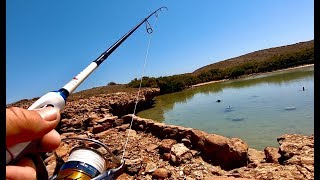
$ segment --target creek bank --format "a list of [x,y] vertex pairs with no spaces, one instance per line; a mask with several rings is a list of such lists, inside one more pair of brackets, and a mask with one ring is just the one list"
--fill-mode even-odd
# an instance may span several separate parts
[[[106,144],[115,155],[122,158],[123,148],[129,131],[130,135],[125,154],[126,165],[125,172],[117,179],[210,179],[214,178],[231,179],[237,178],[250,179],[314,179],[314,139],[313,135],[309,136],[294,134],[286,134],[278,138],[279,147],[266,147],[263,152],[248,147],[246,143],[238,138],[228,138],[215,134],[211,134],[195,129],[161,123],[131,115],[118,116],[111,112],[120,112],[119,114],[123,114],[133,109],[136,98],[136,93],[115,93],[113,94],[104,94],[84,99],[68,102],[61,114],[61,121],[57,129],[60,133],[62,138],[67,137],[80,137],[93,138],[101,141]],[[145,101],[147,105],[159,91],[156,89],[147,88],[142,90],[140,94],[141,98],[140,102]],[[53,153],[47,153],[45,161],[49,174],[52,174],[55,166],[55,159]],[[68,156],[68,152],[76,145],[71,143],[70,145],[61,144],[57,151],[65,160]],[[30,106],[31,102],[27,102],[27,104],[19,104],[20,107]],[[132,129],[129,129],[131,119],[133,118]],[[121,113],[118,108],[125,111]]]

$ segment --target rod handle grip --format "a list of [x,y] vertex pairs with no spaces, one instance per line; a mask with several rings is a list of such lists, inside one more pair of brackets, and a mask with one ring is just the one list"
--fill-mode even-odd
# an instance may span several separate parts
[[[48,106],[52,106],[55,108],[59,109],[60,111],[64,108],[65,104],[65,99],[61,93],[62,92],[56,91],[52,91],[54,92],[50,92],[44,95],[31,105],[28,109],[29,110],[35,110],[44,108]],[[26,149],[31,143],[31,141],[27,142],[24,142],[16,144],[12,146],[6,148],[6,164],[8,164],[10,163],[18,157],[22,157],[21,153],[24,152],[23,155],[24,155],[28,152],[29,154],[29,151],[26,151]]]

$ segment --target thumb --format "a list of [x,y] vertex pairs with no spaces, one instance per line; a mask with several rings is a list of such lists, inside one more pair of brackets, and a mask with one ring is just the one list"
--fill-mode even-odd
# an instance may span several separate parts
[[51,107],[47,107],[43,109],[37,110],[28,110],[16,107],[6,108],[6,146],[10,146],[17,143],[31,141],[40,138],[49,132],[56,127],[60,119],[60,115],[59,111],[55,108]]

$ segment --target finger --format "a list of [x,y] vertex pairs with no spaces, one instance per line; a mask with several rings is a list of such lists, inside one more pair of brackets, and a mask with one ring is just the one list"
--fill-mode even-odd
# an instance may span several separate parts
[[36,179],[36,173],[35,166],[32,160],[28,158],[23,158],[14,166],[6,166],[6,179],[13,180],[22,180],[26,179],[31,180]]
[[9,146],[22,142],[30,141],[42,137],[56,127],[59,122],[60,118],[60,113],[56,108],[48,107],[37,111],[33,110],[28,110],[16,107],[6,108],[6,145]]
[[61,138],[59,133],[55,130],[51,130],[50,132],[43,136],[40,140],[40,144],[39,151],[46,152],[51,151],[59,147],[59,146],[61,142]]

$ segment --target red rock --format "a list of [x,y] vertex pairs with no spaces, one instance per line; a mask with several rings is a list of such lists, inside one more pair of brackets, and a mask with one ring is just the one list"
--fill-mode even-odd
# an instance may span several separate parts
[[138,117],[132,114],[128,114],[128,115],[123,116],[120,118],[124,120],[124,123],[130,123],[133,117],[133,120],[137,120],[138,118]]
[[190,175],[192,171],[192,168],[189,166],[185,166],[183,169],[183,173],[186,175]]
[[101,119],[95,119],[94,121],[98,123],[111,122],[119,118],[117,117],[119,116],[109,116],[105,117]]
[[114,125],[117,126],[121,126],[124,122],[124,120],[122,119],[118,119],[114,120]]
[[163,155],[163,159],[167,161],[169,161],[171,158],[171,153],[164,153]]
[[93,112],[91,112],[89,116],[91,118],[94,120],[100,119],[99,115],[97,113]]
[[145,172],[147,173],[151,173],[155,171],[157,168],[157,167],[156,163],[150,162],[148,162],[145,168]]
[[121,174],[117,179],[118,180],[133,180],[135,179],[131,176],[125,173]]
[[171,153],[172,153],[177,156],[181,156],[190,150],[186,147],[185,147],[183,143],[177,143],[179,144],[174,144],[171,148]]
[[124,124],[115,128],[119,129],[119,131],[124,131],[128,129],[130,125],[131,124]]
[[112,128],[112,123],[110,122],[103,122],[101,125],[105,128],[103,129],[107,129]]
[[126,171],[130,174],[135,174],[139,172],[141,168],[142,163],[142,159],[138,158],[140,159],[129,160],[131,159],[126,160]]
[[137,136],[137,132],[136,131],[131,129],[127,129],[126,132],[127,135],[131,138],[133,138]]
[[165,126],[164,126],[162,130],[162,134],[164,138],[169,138],[176,139],[178,134],[179,134],[179,132],[177,126],[169,125]]
[[78,134],[80,135],[71,136],[69,137],[74,137],[83,138],[87,138],[89,137],[85,134]]
[[160,146],[159,147],[162,152],[170,152],[171,149],[173,145],[177,143],[177,141],[172,139],[163,139],[161,142]]
[[152,178],[159,179],[163,179],[168,178],[170,174],[169,173],[165,168],[159,168],[155,170],[152,174]]
[[149,153],[150,152],[153,151],[158,148],[158,145],[154,144],[149,145],[146,149]]
[[64,144],[60,144],[59,149],[58,147],[55,151],[59,157],[63,157],[67,155],[72,148],[71,145],[70,145],[63,143]]
[[153,123],[150,128],[152,133],[156,135],[157,136],[161,137],[165,137],[165,134],[163,133],[163,129],[167,126],[163,123]]
[[95,125],[92,130],[92,133],[95,134],[99,133],[104,131],[104,127],[101,125]]
[[279,164],[269,163],[263,163],[254,168],[252,168],[244,167],[232,170],[228,172],[228,176],[232,176],[239,177],[254,179],[299,179],[303,180],[308,179],[314,179],[314,177],[313,172],[311,172],[306,169],[302,170],[303,167],[295,165],[286,165],[284,166]]
[[62,133],[61,136],[68,137],[74,136],[73,137],[77,135],[73,132],[68,132],[66,133]]
[[191,146],[191,141],[189,139],[185,138],[184,137],[181,141],[186,147],[190,148]]
[[48,174],[49,178],[50,177],[53,175],[56,165],[56,161],[52,161],[54,162],[49,163],[46,167]]
[[192,140],[191,141],[195,146],[196,147],[201,148],[199,149],[204,150],[206,138],[204,137],[208,135],[208,133],[206,133],[206,132],[194,129],[192,130],[191,131],[191,136]]
[[170,153],[170,158],[171,162],[176,163],[178,163],[177,158],[175,155],[171,154]]
[[247,163],[253,163],[255,165],[259,165],[257,164],[263,163],[267,160],[265,160],[265,156],[264,152],[256,150],[257,149],[248,148],[248,160],[249,162]]
[[287,134],[283,135],[277,139],[280,145],[279,148],[279,152],[281,156],[280,160],[282,164],[289,165],[302,165],[300,164],[314,165],[314,136],[309,136],[294,134]]
[[230,139],[229,150],[231,152],[227,153],[229,154],[229,161],[227,162],[232,162],[232,165],[229,165],[225,167],[235,168],[245,166],[247,165],[248,153],[248,146],[245,142],[238,138],[232,138]]
[[225,169],[229,170],[235,168],[245,166],[247,165],[248,151],[248,145],[241,140],[237,138],[228,139],[228,138],[218,135],[212,134],[210,134],[206,136],[204,151],[208,156],[208,158],[212,159],[215,165],[218,165]]
[[176,163],[178,163],[185,162],[185,161],[190,159],[192,158],[192,154],[188,148],[183,145],[185,144],[181,143],[177,143],[179,144],[174,144],[171,149],[171,154],[175,156],[176,157],[172,158],[174,156],[171,156],[171,160]]
[[222,170],[220,166],[213,166],[210,170],[211,174],[219,176],[221,176],[227,173],[225,172],[227,171]]
[[93,127],[87,127],[87,131],[92,132],[93,131]]
[[264,150],[264,151],[266,158],[266,162],[271,163],[279,163],[279,159],[281,156],[278,151],[279,151],[279,149],[274,147],[266,147]]

